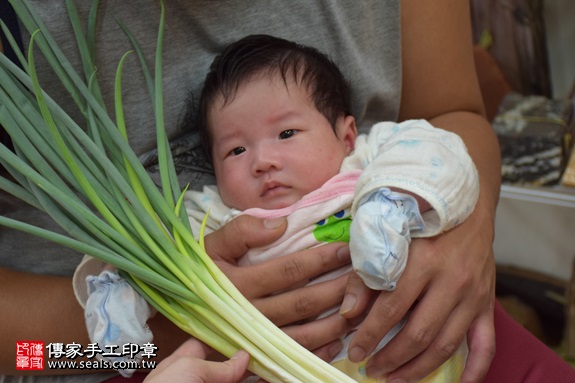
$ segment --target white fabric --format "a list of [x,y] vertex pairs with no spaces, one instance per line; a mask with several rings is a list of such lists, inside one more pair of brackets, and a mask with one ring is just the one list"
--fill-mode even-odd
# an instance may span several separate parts
[[365,197],[360,203],[350,226],[350,249],[354,271],[359,275],[367,286],[371,289],[393,291],[405,268],[411,236],[425,229],[415,198],[409,195],[393,192],[385,187]]
[[[86,304],[85,314],[86,324],[91,342],[98,343],[101,350],[107,350],[108,345],[116,345],[121,349],[123,345],[132,344],[137,344],[141,346],[152,341],[153,335],[146,323],[153,313],[147,303],[124,279],[119,276],[117,271],[112,269],[106,269],[97,276],[89,276],[86,280],[88,288],[88,298]],[[141,361],[141,351],[132,358],[128,355],[109,357],[102,357],[101,353],[95,356],[99,359],[105,359],[112,362],[133,361]],[[129,377],[137,370],[133,369],[119,369],[119,373],[125,377]]]
[[356,213],[358,202],[374,191],[383,188],[398,188],[419,196],[431,204],[432,210],[424,213],[425,229],[416,237],[430,237],[452,228],[469,216],[475,205],[479,194],[479,185],[477,172],[464,144],[460,137],[453,133],[434,127],[425,120],[411,120],[400,123],[381,122],[373,126],[368,135],[361,135],[357,138],[354,152],[344,160],[341,170],[360,169],[364,170],[358,182],[351,215]]

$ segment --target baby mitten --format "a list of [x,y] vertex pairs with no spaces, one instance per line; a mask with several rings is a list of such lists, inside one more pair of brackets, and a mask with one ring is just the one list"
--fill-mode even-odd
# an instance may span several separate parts
[[[136,345],[141,346],[152,341],[152,333],[146,323],[153,314],[147,302],[120,276],[116,270],[104,270],[97,276],[91,275],[87,277],[88,292],[89,296],[86,302],[85,313],[86,323],[90,340],[98,345],[102,351],[115,351],[108,354],[117,354],[117,356],[106,356],[106,360],[119,362],[127,360],[141,360],[139,353],[122,349],[127,346]],[[119,369],[120,374],[126,377],[131,376],[135,370],[131,369]],[[113,345],[118,346],[117,350],[106,350]]]
[[411,239],[410,232],[424,229],[424,224],[415,198],[410,195],[394,192],[386,188],[382,188],[364,197],[360,203],[350,227],[350,251],[354,269],[368,287],[377,290],[393,290],[406,265],[408,250]]

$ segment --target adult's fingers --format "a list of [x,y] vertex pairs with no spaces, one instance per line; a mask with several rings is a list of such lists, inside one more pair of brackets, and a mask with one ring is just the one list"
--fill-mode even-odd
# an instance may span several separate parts
[[231,267],[225,264],[218,263],[218,265],[239,290],[249,299],[253,299],[270,296],[282,291],[304,285],[318,276],[350,263],[349,249],[346,243],[331,243],[291,254],[287,254],[281,257],[261,263],[257,265],[241,267]]
[[335,341],[352,329],[352,324],[346,319],[335,313],[324,318],[299,325],[286,326],[281,328],[298,343],[309,350],[318,350],[324,358],[330,352],[335,350],[331,349],[326,350],[321,348]]
[[348,319],[357,317],[363,313],[368,309],[379,292],[368,288],[358,274],[352,271],[349,275],[343,302],[340,308],[340,314]]
[[285,218],[271,219],[260,219],[250,216],[244,215],[236,218],[226,224],[219,229],[205,236],[205,242],[206,250],[212,259],[220,259],[232,263],[245,254],[248,249],[258,247],[269,244],[278,239],[283,233],[287,226],[287,221]]
[[488,371],[495,354],[495,334],[493,304],[491,308],[483,315],[473,322],[467,337],[469,351],[469,355],[466,362],[466,367],[461,378],[461,383],[473,383],[482,382]]
[[184,356],[189,356],[202,359],[205,359],[211,351],[210,347],[206,345],[200,341],[194,338],[191,338],[187,340],[171,354],[171,358],[173,359]]
[[[453,312],[439,333],[430,344],[426,351],[418,355],[405,364],[393,371],[393,367],[388,368],[384,367],[385,364],[380,355],[376,355],[367,368],[368,375],[376,377],[385,376],[390,382],[397,378],[403,381],[414,381],[422,379],[456,353],[462,358],[455,358],[451,363],[463,363],[466,346],[469,350],[465,364],[465,370],[459,382],[466,383],[481,383],[494,356],[494,336],[493,317],[487,312],[475,320],[467,336],[467,346],[465,342],[465,332],[468,327],[469,313],[459,311],[466,311],[459,308]],[[394,351],[392,347],[391,354]]]
[[416,268],[409,266],[411,260],[408,257],[408,264],[402,276],[398,282],[396,290],[392,292],[380,291],[364,321],[359,327],[349,346],[349,359],[353,362],[359,362],[372,353],[384,336],[398,323],[405,317],[409,310],[425,288],[430,276],[425,276],[426,270],[416,270]]
[[313,353],[321,359],[329,363],[342,351],[343,347],[343,342],[339,339],[331,342],[314,350],[313,349]]
[[[394,377],[401,377],[405,382],[423,378],[442,364],[454,354],[464,340],[466,332],[473,317],[470,313],[464,310],[457,309],[452,312],[443,312],[426,313],[416,317],[413,321],[409,320],[400,333],[387,346],[385,353],[379,353],[374,356],[368,365],[367,370],[368,374],[375,377],[387,375],[392,382]],[[422,326],[417,321],[428,318],[426,325]],[[417,310],[421,309],[422,314],[425,308],[418,306],[412,314],[417,315]],[[393,355],[392,361],[386,358],[394,352],[398,352],[397,356]],[[424,351],[420,352],[423,347]]]
[[337,306],[341,304],[346,285],[347,276],[344,275],[336,279],[284,292],[284,293],[260,299],[253,300],[252,303],[266,316],[277,325],[281,326],[307,319],[313,318],[329,309]]
[[224,362],[213,362],[204,360],[210,349],[196,339],[192,338],[185,342],[167,358],[158,365],[145,379],[144,383],[161,383],[167,381],[177,383],[211,383],[215,382],[226,383],[235,383],[241,381],[246,371],[249,361],[249,355],[244,351],[240,351],[229,360]]
[[[365,322],[360,327],[356,336],[350,344],[350,360],[355,361],[363,355],[353,349],[362,345],[367,355],[371,350],[389,329],[390,323],[397,323],[396,319],[401,317],[408,304],[416,303],[408,317],[406,326],[381,350],[371,358],[367,372],[375,376],[386,375],[391,378],[400,378],[406,380],[420,378],[430,373],[448,359],[457,348],[467,332],[473,343],[470,354],[470,362],[466,367],[464,377],[472,382],[487,372],[494,344],[493,328],[489,321],[493,321],[494,261],[488,243],[481,244],[480,237],[483,229],[479,226],[472,226],[471,235],[462,236],[459,228],[465,229],[463,225],[438,238],[429,240],[417,240],[413,242],[405,273],[399,281],[396,292],[382,292],[375,302]],[[455,243],[456,249],[449,249]]]
[[212,383],[216,382],[221,383],[234,383],[242,381],[245,374],[249,363],[250,357],[248,353],[242,350],[240,350],[228,360],[215,366],[212,364],[217,362],[205,362],[211,364],[210,366],[204,365],[205,367],[202,374],[202,380],[198,380],[198,383]]
[[[377,355],[381,374],[391,370],[390,379],[397,377],[406,380],[422,378],[445,362],[459,346],[467,332],[470,351],[461,381],[479,382],[487,372],[492,359],[495,345],[493,314],[495,279],[495,269],[492,250],[488,245],[479,246],[474,242],[480,235],[467,236],[464,241],[454,230],[455,235],[464,249],[474,249],[455,257],[447,255],[446,261],[434,267],[436,276],[429,283],[413,312],[409,315],[408,324],[393,341]],[[437,259],[441,246],[426,250]],[[441,243],[422,241],[423,246]]]
[[[435,285],[428,288],[409,316],[404,328],[386,345],[385,349],[376,354],[370,361],[367,372],[375,376],[380,376],[397,369],[409,362],[412,363],[414,358],[429,348],[436,339],[442,328],[447,325],[457,302],[449,299],[445,299],[446,290]],[[454,352],[467,331],[467,326],[461,331],[456,334],[459,341],[451,352]],[[377,301],[372,311],[377,308],[393,303],[378,304]],[[408,274],[403,282],[408,283],[413,276]],[[447,343],[442,346],[446,349],[438,352],[449,353]],[[468,326],[471,319],[470,317],[465,325]],[[444,360],[450,357],[444,355]],[[435,368],[426,371],[427,374]],[[456,331],[451,326],[451,331]],[[450,335],[455,336],[452,332]]]

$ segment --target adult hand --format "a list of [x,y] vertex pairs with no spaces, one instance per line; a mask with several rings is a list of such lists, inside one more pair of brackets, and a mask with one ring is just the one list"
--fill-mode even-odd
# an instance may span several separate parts
[[206,236],[205,243],[207,251],[221,269],[241,292],[265,315],[278,326],[283,326],[284,331],[298,342],[328,361],[339,352],[342,343],[336,340],[350,329],[351,325],[346,319],[336,314],[318,321],[302,324],[298,322],[311,318],[324,311],[341,304],[346,286],[347,276],[305,287],[293,288],[304,285],[312,278],[348,264],[350,260],[348,246],[344,243],[333,243],[287,255],[256,265],[239,267],[236,261],[251,248],[270,244],[281,236],[287,227],[286,219],[272,220],[263,220],[249,216],[241,216],[228,223],[218,230]]
[[210,349],[198,340],[191,338],[185,342],[171,355],[165,359],[148,375],[144,381],[146,383],[161,383],[165,382],[182,383],[232,383],[239,382],[245,374],[249,361],[249,355],[244,351],[240,351],[227,361],[221,362],[213,362],[204,360],[208,355]]
[[480,382],[486,372],[494,354],[494,337],[493,314],[495,271],[492,249],[493,229],[492,218],[477,210],[466,222],[452,230],[433,239],[417,239],[413,241],[406,269],[394,292],[379,292],[377,297],[363,285],[357,276],[351,277],[342,310],[347,318],[359,315],[373,301],[373,305],[350,345],[350,360],[359,361],[374,350],[378,343],[389,330],[412,309],[405,327],[382,350],[372,357],[367,367],[368,376],[387,376],[388,381],[421,379],[443,363],[454,353],[467,334],[470,351],[462,382]]

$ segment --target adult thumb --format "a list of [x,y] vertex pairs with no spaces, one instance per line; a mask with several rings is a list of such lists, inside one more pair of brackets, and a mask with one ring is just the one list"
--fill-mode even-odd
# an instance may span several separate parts
[[247,252],[250,248],[261,247],[272,243],[276,240],[284,233],[287,227],[287,221],[285,217],[270,219],[262,219],[246,215],[241,215],[205,237],[205,242],[206,250],[212,259],[221,259],[225,261],[233,263]]

